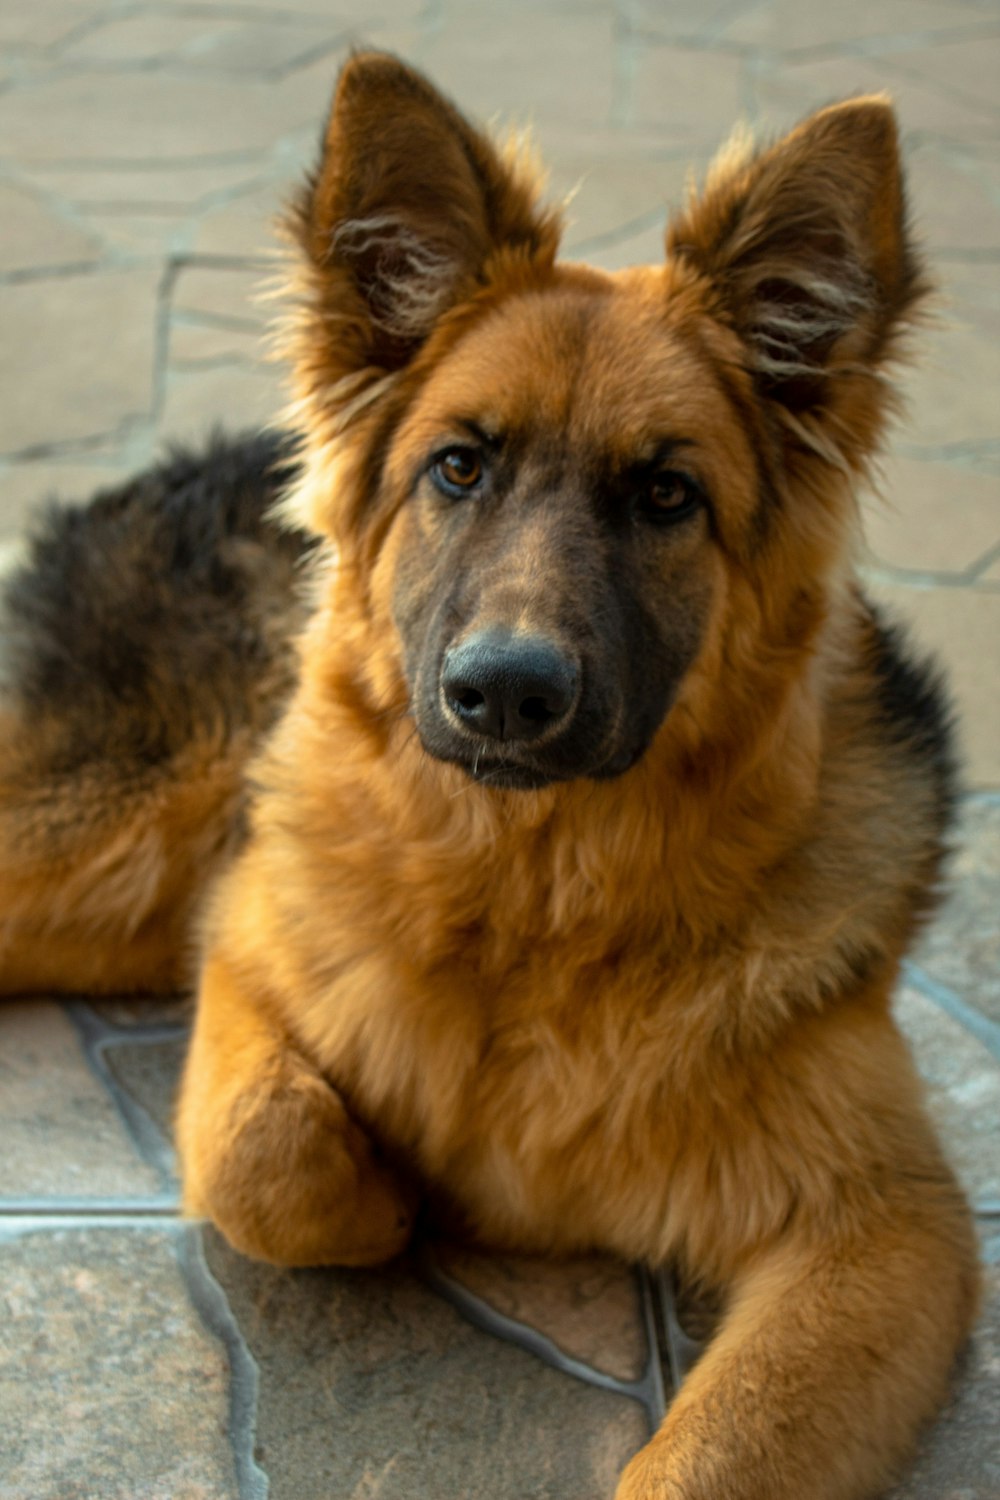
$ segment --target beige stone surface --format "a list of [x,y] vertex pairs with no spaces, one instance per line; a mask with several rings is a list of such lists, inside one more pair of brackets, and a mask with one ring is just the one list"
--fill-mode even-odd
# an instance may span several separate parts
[[890,607],[895,617],[910,624],[914,641],[934,654],[944,671],[958,711],[960,738],[969,784],[974,787],[1000,787],[1000,694],[996,691],[1000,676],[1000,594],[980,587],[912,587],[878,578],[872,585],[872,593]]
[[248,365],[241,360],[224,366],[210,366],[203,370],[170,371],[164,406],[157,425],[158,443],[176,440],[198,442],[218,425],[236,431],[263,426],[278,419],[286,396],[282,373],[274,366]]
[[642,125],[654,125],[672,137],[703,147],[721,144],[745,112],[744,63],[740,57],[665,47],[649,47],[638,63],[635,85],[634,108],[636,118]]
[[[893,59],[840,55],[818,61],[786,61],[779,67],[755,75],[754,94],[764,122],[773,127],[785,125],[809,109],[820,107],[832,100],[860,93],[890,93],[899,110],[904,131],[936,134],[950,141],[989,142],[1000,138],[1000,120],[996,112],[956,92],[944,92],[921,78],[909,77],[898,70]],[[830,6],[827,14],[835,15],[838,8]]]
[[192,264],[181,268],[172,288],[171,305],[174,314],[210,314],[253,330],[261,328],[266,320],[267,314],[261,303],[264,279],[258,270],[248,270],[221,265]]
[[58,74],[29,90],[0,94],[0,140],[27,165],[108,160],[134,165],[149,160],[184,163],[199,158],[240,157],[263,152],[288,132],[319,119],[334,66],[332,61],[324,64],[322,81],[308,68],[272,87],[256,79],[214,78],[208,88],[192,77],[176,77],[161,71],[112,73],[98,72]]
[[76,1032],[59,1005],[39,1000],[5,1000],[0,1007],[0,1098],[2,1105],[4,1146],[0,1159],[0,1199],[42,1199],[138,1197],[160,1191],[156,1173],[140,1159],[109,1097],[88,1066]]
[[100,254],[100,245],[96,238],[66,214],[59,214],[33,193],[12,183],[0,182],[0,222],[4,227],[0,240],[0,274],[16,271],[37,273],[41,268],[76,267],[98,261]]
[[957,304],[950,308],[944,325],[934,333],[933,345],[906,380],[907,418],[903,434],[907,443],[929,449],[993,441],[1000,432],[1000,411],[996,397],[1000,384],[1000,345],[995,324],[1000,323],[1000,313],[992,317]]
[[588,128],[609,124],[614,93],[614,23],[609,9],[562,16],[542,7],[522,13],[514,25],[501,6],[456,7],[445,26],[425,41],[416,58],[463,106],[485,119],[495,114],[512,123],[523,124],[551,119]]
[[784,50],[825,48],[837,43],[854,44],[882,40],[887,51],[899,49],[903,38],[934,36],[937,45],[958,31],[980,35],[988,18],[977,6],[948,0],[839,0],[836,5],[801,4],[801,0],[778,0],[768,5],[735,7],[735,19],[721,30],[727,40],[771,46]]
[[0,387],[5,395],[0,407],[0,453],[13,453],[115,433],[130,421],[150,418],[155,384],[156,300],[162,272],[154,266],[135,269],[109,269],[40,281],[0,285],[0,324],[5,332],[0,344]]
[[905,459],[896,455],[885,463],[878,493],[868,498],[864,506],[865,530],[869,547],[877,560],[892,567],[923,572],[961,574],[970,569],[1000,540],[1000,476],[980,474],[961,464]]
[[277,222],[291,195],[291,182],[284,176],[280,183],[270,181],[255,185],[229,196],[227,201],[209,207],[199,216],[191,247],[193,253],[198,256],[243,259],[260,257],[265,262],[281,250],[284,242],[278,238]]
[[[972,36],[936,37],[930,45],[901,51],[895,58],[896,67],[906,75],[926,80],[943,93],[950,93],[978,103],[1000,116],[997,85],[1000,78],[1000,38],[994,25],[991,35],[980,25],[970,28],[978,34]],[[938,4],[938,11],[948,15],[951,25],[967,17],[968,13],[964,5],[946,6]],[[911,0],[906,0],[910,9],[914,9]]]
[[261,341],[261,330],[255,326],[243,327],[228,323],[223,319],[186,318],[182,315],[172,319],[170,342],[170,370],[186,370],[212,364],[225,364],[243,363],[253,365],[262,362]]
[[15,54],[23,54],[29,58],[41,51],[67,40],[93,12],[91,6],[70,0],[37,0],[31,5],[5,5],[0,12],[0,44]]
[[61,57],[70,62],[97,64],[119,63],[172,65],[174,69],[279,75],[320,51],[331,50],[338,42],[332,15],[305,22],[292,11],[284,13],[265,14],[249,22],[239,14],[222,12],[191,15],[165,12],[114,16],[61,49]]
[[0,537],[12,539],[20,535],[23,528],[48,500],[85,501],[100,489],[127,477],[127,466],[113,463],[86,466],[79,463],[60,464],[43,462],[25,462],[0,469]]
[[[995,153],[927,140],[910,152],[908,163],[912,198],[918,209],[921,236],[932,251],[965,252],[996,251],[1000,246],[1000,166]],[[967,268],[948,265],[950,276],[959,277]]]
[[60,196],[86,214],[158,212],[180,214],[184,212],[206,209],[258,181],[265,168],[258,160],[195,161],[171,166],[154,160],[140,169],[115,160],[105,164],[67,168],[41,164],[29,165],[27,175],[40,189]]

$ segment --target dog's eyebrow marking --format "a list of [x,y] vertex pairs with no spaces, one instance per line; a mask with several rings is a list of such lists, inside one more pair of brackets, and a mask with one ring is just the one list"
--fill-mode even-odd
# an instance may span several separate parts
[[670,462],[680,453],[699,448],[695,439],[680,437],[669,437],[655,440],[640,445],[634,458],[624,466],[633,471],[654,469]]
[[458,416],[454,421],[455,428],[464,430],[486,449],[497,450],[503,445],[505,435],[496,424],[487,424],[480,420]]

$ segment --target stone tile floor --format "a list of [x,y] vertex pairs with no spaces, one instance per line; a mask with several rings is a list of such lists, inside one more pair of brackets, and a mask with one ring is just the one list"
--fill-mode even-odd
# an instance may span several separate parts
[[[908,968],[898,1005],[950,1148],[978,1209],[991,1292],[950,1407],[892,1500],[996,1500],[1000,1495],[1000,162],[1000,3],[978,0],[374,0],[12,0],[0,13],[0,548],[12,549],[29,509],[50,491],[77,498],[147,462],[169,440],[200,437],[213,421],[250,426],[280,411],[280,373],[261,356],[264,316],[253,289],[271,266],[269,220],[312,153],[338,59],[358,40],[392,48],[419,63],[476,115],[532,122],[559,195],[576,186],[568,251],[610,267],[659,256],[665,203],[680,199],[689,163],[701,167],[738,116],[774,129],[834,95],[885,88],[899,101],[918,220],[945,293],[907,387],[911,403],[886,464],[884,499],[867,501],[869,583],[946,662],[962,717],[969,786],[951,901]],[[617,1470],[642,1439],[686,1347],[667,1289],[605,1261],[557,1267],[484,1259],[438,1245],[383,1273],[278,1272],[241,1261],[212,1233],[178,1220],[170,1141],[171,1096],[185,1040],[186,1004],[5,1002],[0,1011],[0,1500],[460,1500],[609,1496]]]

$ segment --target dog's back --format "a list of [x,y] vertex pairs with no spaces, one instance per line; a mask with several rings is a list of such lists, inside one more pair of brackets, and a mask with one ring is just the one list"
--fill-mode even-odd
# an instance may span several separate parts
[[184,977],[192,901],[239,836],[246,757],[273,720],[294,678],[292,635],[305,610],[300,568],[311,544],[269,520],[269,510],[295,468],[289,442],[275,435],[214,442],[198,456],[181,452],[120,488],[103,492],[84,508],[52,505],[37,528],[26,557],[6,579],[0,604],[0,960],[4,989],[139,987],[169,988]]

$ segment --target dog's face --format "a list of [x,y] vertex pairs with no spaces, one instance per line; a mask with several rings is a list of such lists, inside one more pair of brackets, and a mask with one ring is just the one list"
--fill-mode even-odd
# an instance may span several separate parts
[[472,325],[430,372],[394,436],[385,477],[399,495],[391,595],[415,720],[425,748],[492,784],[527,787],[555,779],[611,776],[625,771],[646,749],[698,653],[722,582],[717,536],[752,509],[753,452],[713,374],[711,361],[668,310],[660,272],[618,281],[568,269],[543,288],[510,296]]
[[844,479],[862,470],[880,434],[883,398],[878,375],[895,331],[920,289],[905,243],[891,113],[878,101],[826,111],[765,155],[732,157],[671,233],[666,265],[613,275],[556,263],[557,221],[536,206],[533,181],[499,156],[422,80],[391,58],[360,57],[347,66],[338,91],[321,168],[298,208],[311,314],[299,320],[295,354],[308,421],[305,495],[315,524],[335,537],[381,636],[394,633],[401,690],[425,750],[495,787],[519,788],[624,774],[643,754],[677,705],[705,730],[723,677],[730,705],[757,692],[768,661],[807,651],[850,514]]

